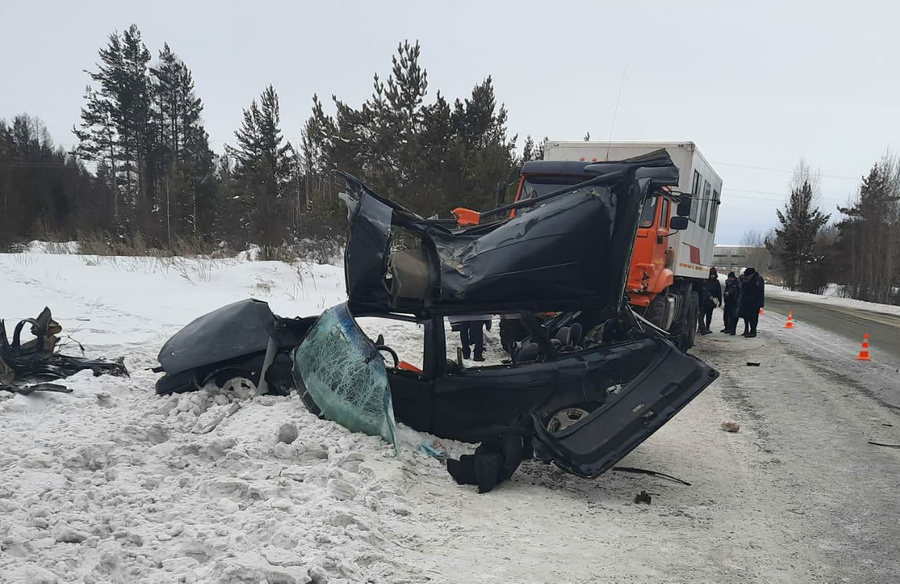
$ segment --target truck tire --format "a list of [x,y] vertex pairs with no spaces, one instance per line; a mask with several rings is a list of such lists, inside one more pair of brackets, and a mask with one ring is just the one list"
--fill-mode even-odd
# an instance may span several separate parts
[[691,289],[693,288],[687,285],[679,294],[682,298],[686,298],[687,304],[681,312],[680,317],[673,326],[670,332],[679,349],[686,352],[694,345],[699,315],[699,294]]
[[689,297],[688,311],[687,312],[684,332],[682,336],[683,341],[681,349],[685,352],[694,346],[696,336],[699,316],[699,295],[696,291],[691,291]]

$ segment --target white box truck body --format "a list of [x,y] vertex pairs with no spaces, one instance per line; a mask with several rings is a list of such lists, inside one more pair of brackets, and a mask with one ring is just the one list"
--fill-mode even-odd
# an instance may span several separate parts
[[669,236],[669,246],[671,257],[667,264],[677,277],[706,279],[713,262],[714,240],[723,181],[692,142],[617,142],[561,141],[547,140],[544,144],[544,161],[574,161],[597,162],[625,159],[646,154],[661,149],[665,149],[679,170],[678,191],[692,194],[693,200],[688,228]]

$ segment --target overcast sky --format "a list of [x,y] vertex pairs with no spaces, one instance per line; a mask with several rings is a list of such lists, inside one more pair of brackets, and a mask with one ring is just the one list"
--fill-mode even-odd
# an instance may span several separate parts
[[451,98],[467,95],[475,84],[491,74],[498,97],[509,109],[509,133],[556,139],[608,139],[623,72],[627,67],[612,135],[613,140],[693,140],[725,181],[716,242],[737,244],[748,229],[766,231],[775,225],[775,208],[783,203],[791,170],[802,156],[822,173],[822,206],[827,212],[856,192],[859,177],[889,148],[900,150],[900,39],[897,32],[900,4],[895,2],[617,2],[441,2],[215,2],[136,2],[108,1],[47,3],[4,0],[0,33],[0,119],[24,112],[41,117],[57,143],[72,147],[86,83],[108,34],[136,23],[154,57],[166,41],[193,72],[213,148],[219,152],[241,122],[241,110],[271,82],[280,94],[284,135],[296,144],[314,93],[358,105],[370,94],[372,74],[387,76],[398,41],[420,40],[431,100],[436,90]]

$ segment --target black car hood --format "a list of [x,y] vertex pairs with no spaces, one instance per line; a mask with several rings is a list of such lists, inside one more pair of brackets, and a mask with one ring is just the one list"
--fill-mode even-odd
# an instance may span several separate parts
[[284,319],[273,314],[267,303],[256,299],[247,299],[227,305],[196,319],[180,330],[165,343],[158,354],[158,360],[164,371],[170,375],[196,368],[227,361],[265,351],[270,338],[274,339],[279,347],[293,346],[301,341],[306,330],[314,322],[314,318]]
[[664,150],[622,162],[590,164],[584,170],[596,178],[516,205],[519,209],[515,218],[461,229],[449,229],[439,221],[425,219],[376,193],[352,176],[344,175],[350,191],[341,195],[349,206],[350,233],[345,255],[345,277],[351,311],[399,311],[420,314],[448,314],[472,311],[559,310],[620,305],[643,200],[655,188],[677,184],[678,171]]

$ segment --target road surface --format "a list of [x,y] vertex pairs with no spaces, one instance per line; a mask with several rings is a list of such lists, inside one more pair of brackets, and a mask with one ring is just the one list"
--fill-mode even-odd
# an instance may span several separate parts
[[870,337],[870,346],[889,358],[889,363],[900,364],[900,316],[882,314],[854,308],[809,302],[793,298],[780,298],[767,295],[765,312],[781,316],[785,321],[789,310],[793,310],[793,318],[798,327],[802,327],[804,323],[809,323],[846,339],[848,352],[858,351],[864,334],[868,333]]

